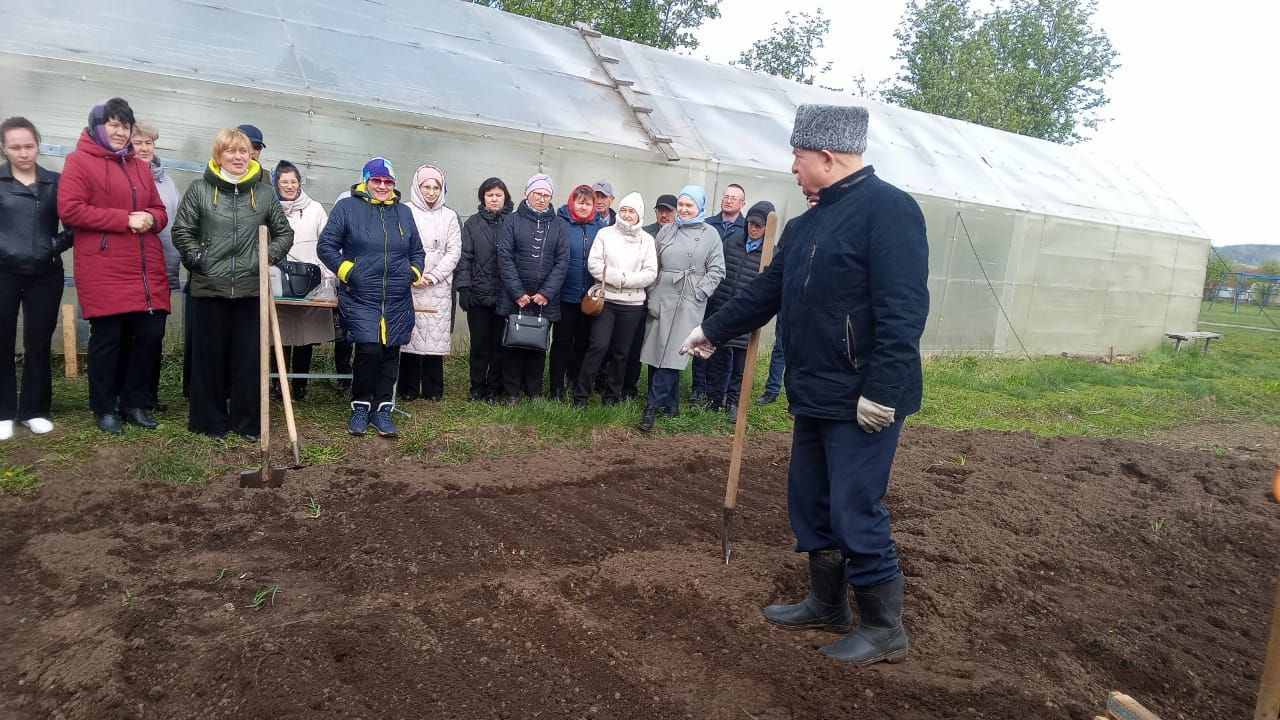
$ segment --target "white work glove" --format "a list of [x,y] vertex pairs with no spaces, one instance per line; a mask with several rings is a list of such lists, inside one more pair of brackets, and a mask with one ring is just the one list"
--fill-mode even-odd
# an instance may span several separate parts
[[860,397],[857,406],[857,422],[862,429],[868,432],[879,432],[894,422],[896,409],[879,404],[864,397]]
[[692,355],[704,359],[708,358],[713,354],[715,347],[706,338],[700,326],[698,326],[693,329],[680,348],[678,352],[682,355]]

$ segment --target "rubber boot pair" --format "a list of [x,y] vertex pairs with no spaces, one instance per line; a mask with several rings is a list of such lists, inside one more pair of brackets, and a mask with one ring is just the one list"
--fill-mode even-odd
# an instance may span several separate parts
[[[902,575],[893,580],[873,586],[853,588],[860,615],[859,626],[840,640],[823,648],[824,655],[833,659],[867,666],[881,661],[896,662],[905,659],[909,648],[907,636],[901,622],[903,598],[905,584]],[[819,629],[837,632],[848,632],[852,624],[852,613],[846,586],[845,561],[839,550],[824,550],[809,553],[811,588],[809,595],[800,603],[785,605],[770,605],[763,611],[767,620],[778,627],[791,630]]]

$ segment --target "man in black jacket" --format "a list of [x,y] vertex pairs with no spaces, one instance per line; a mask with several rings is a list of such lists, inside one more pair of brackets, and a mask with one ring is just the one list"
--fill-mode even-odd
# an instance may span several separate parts
[[772,605],[764,610],[768,621],[785,629],[819,628],[843,631],[853,624],[846,583],[853,586],[860,613],[860,627],[823,650],[830,658],[862,664],[901,660],[909,651],[901,621],[904,584],[890,530],[890,515],[882,505],[903,420],[921,407],[922,377],[919,343],[928,313],[928,247],[923,215],[912,196],[878,178],[872,167],[863,165],[868,115],[863,107],[801,105],[791,140],[794,157],[792,171],[806,196],[818,203],[786,226],[773,263],[759,278],[691,333],[682,350],[708,356],[717,345],[759,327],[781,310],[788,370],[784,382],[795,423],[788,481],[789,515],[798,551],[808,552],[812,587],[806,600],[792,605]]

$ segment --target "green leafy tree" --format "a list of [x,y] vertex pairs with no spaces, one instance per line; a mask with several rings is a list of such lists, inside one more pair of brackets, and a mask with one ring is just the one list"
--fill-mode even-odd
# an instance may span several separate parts
[[895,57],[904,67],[882,98],[894,104],[1056,142],[1071,143],[1081,140],[1080,128],[1096,128],[1100,120],[1095,112],[1108,102],[1104,86],[1118,67],[1115,53],[1105,32],[1091,27],[1098,0],[1011,0],[986,12],[974,11],[967,0],[913,0],[895,33],[900,45]]
[[819,7],[815,13],[787,11],[785,23],[774,23],[768,36],[756,41],[731,64],[810,85],[814,84],[816,76],[827,72],[831,67],[830,61],[820,66],[815,57],[815,52],[823,48],[831,24]]
[[693,32],[705,22],[720,17],[719,0],[467,0],[475,3],[548,22],[567,26],[577,22],[587,23],[603,34],[666,50],[696,49],[699,43]]

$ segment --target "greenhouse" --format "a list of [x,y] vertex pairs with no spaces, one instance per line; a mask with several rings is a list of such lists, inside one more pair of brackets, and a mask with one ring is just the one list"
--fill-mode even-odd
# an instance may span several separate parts
[[749,202],[771,199],[785,220],[806,208],[791,176],[789,138],[795,108],[801,103],[863,103],[872,113],[866,161],[919,200],[928,222],[932,304],[924,341],[926,351],[1106,354],[1154,346],[1166,332],[1195,328],[1210,241],[1193,219],[1141,168],[1118,158],[904,109],[598,35],[589,29],[550,25],[457,0],[279,3],[220,0],[220,4],[163,0],[146,15],[114,5],[71,0],[61,3],[19,3],[5,10],[8,23],[23,30],[0,39],[0,66],[5,88],[0,115],[26,115],[44,133],[43,165],[58,170],[95,102],[118,94],[161,131],[158,151],[184,186],[206,162],[212,135],[222,127],[252,122],[265,133],[264,166],[285,158],[305,169],[309,194],[327,203],[354,181],[368,156],[385,155],[404,172],[430,160],[447,172],[450,204],[464,216],[475,210],[475,187],[494,174],[516,188],[533,172],[548,171],[558,182],[558,201],[577,182],[609,179],[620,194],[639,189],[648,201],[689,183],[702,184],[713,198],[730,182],[745,186]]

